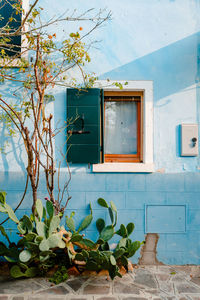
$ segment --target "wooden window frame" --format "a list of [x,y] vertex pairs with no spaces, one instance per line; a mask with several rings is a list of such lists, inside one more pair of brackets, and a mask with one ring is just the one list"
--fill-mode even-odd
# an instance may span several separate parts
[[[105,123],[105,103],[109,101],[113,102],[116,101],[132,101],[137,102],[137,154],[104,154],[104,161],[110,163],[136,163],[144,161],[142,157],[143,155],[142,147],[143,143],[143,138],[142,134],[143,128],[142,116],[143,108],[143,91],[104,91],[104,125]],[[135,100],[134,97],[138,97]],[[105,133],[105,129],[104,127],[104,131]]]

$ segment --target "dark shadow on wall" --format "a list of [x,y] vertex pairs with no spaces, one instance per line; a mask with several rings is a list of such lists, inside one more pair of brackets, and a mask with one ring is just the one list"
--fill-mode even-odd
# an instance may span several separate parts
[[196,76],[198,72],[197,67],[197,57],[198,39],[200,34],[199,32],[188,37],[178,41],[158,50],[133,61],[109,72],[102,74],[99,79],[122,80],[153,80],[154,84],[154,100],[157,101],[162,98],[188,87],[195,83],[200,79]]

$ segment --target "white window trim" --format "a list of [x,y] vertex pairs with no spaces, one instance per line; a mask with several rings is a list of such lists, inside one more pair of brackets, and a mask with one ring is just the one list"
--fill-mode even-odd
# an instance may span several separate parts
[[[151,173],[155,171],[153,160],[153,81],[120,81],[123,86],[123,91],[143,91],[144,95],[143,106],[143,163],[112,163],[92,164],[92,172],[114,172],[143,173]],[[97,87],[102,88],[106,91],[119,91],[119,89],[113,84],[117,81],[109,81],[103,80],[97,82]],[[125,82],[128,82],[128,84],[124,86]]]
[[[24,54],[23,52],[25,48],[26,50],[28,46],[28,41],[26,37],[22,35],[21,38],[21,58],[18,58],[14,59],[10,58],[5,60],[4,59],[0,59],[0,67],[7,66],[12,68],[12,67],[16,68],[15,67],[19,68],[22,66],[22,62],[21,59],[24,59],[28,61],[28,52],[27,50]],[[22,20],[25,18],[26,14],[29,10],[29,0],[22,0],[22,10],[23,8]],[[27,21],[24,25],[24,28],[23,28],[25,32],[28,31],[28,24]]]

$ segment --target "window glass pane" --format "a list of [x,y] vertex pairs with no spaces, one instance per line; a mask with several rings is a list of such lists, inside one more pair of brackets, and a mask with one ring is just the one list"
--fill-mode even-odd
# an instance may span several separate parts
[[105,103],[105,154],[137,154],[137,103],[133,101],[109,101]]

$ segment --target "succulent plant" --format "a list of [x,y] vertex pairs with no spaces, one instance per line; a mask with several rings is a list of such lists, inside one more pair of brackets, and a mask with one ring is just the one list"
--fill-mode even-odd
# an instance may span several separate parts
[[[0,255],[4,257],[8,262],[14,264],[10,270],[11,276],[15,278],[26,277],[33,277],[46,271],[55,265],[56,260],[59,264],[59,259],[63,260],[63,255],[65,258],[64,264],[68,263],[72,264],[78,261],[84,262],[84,267],[89,270],[99,271],[103,269],[108,270],[110,276],[113,280],[117,276],[122,277],[119,271],[121,266],[127,267],[128,263],[128,258],[132,257],[140,247],[142,243],[138,241],[131,241],[130,236],[134,229],[134,223],[130,223],[126,226],[122,223],[117,231],[115,229],[117,222],[117,209],[115,205],[111,200],[109,204],[102,198],[98,198],[98,204],[102,207],[106,208],[110,217],[110,224],[106,224],[103,218],[99,218],[96,222],[96,227],[99,233],[99,236],[96,242],[86,238],[80,233],[84,230],[88,228],[93,218],[93,212],[90,204],[90,214],[85,217],[78,228],[76,229],[74,218],[75,213],[73,211],[71,215],[66,217],[66,224],[69,231],[66,231],[64,227],[60,225],[60,216],[54,214],[54,206],[50,201],[46,201],[46,207],[44,207],[41,201],[37,200],[34,214],[29,216],[25,215],[19,220],[12,209],[6,202],[6,193],[0,191],[0,212],[8,214],[9,218],[16,223],[21,238],[17,244],[11,243],[7,234],[3,226],[0,226],[0,232],[8,240],[9,248],[4,243],[0,242]],[[121,237],[115,249],[111,251],[109,242],[115,234]],[[59,275],[59,282],[67,278],[66,267]]]

